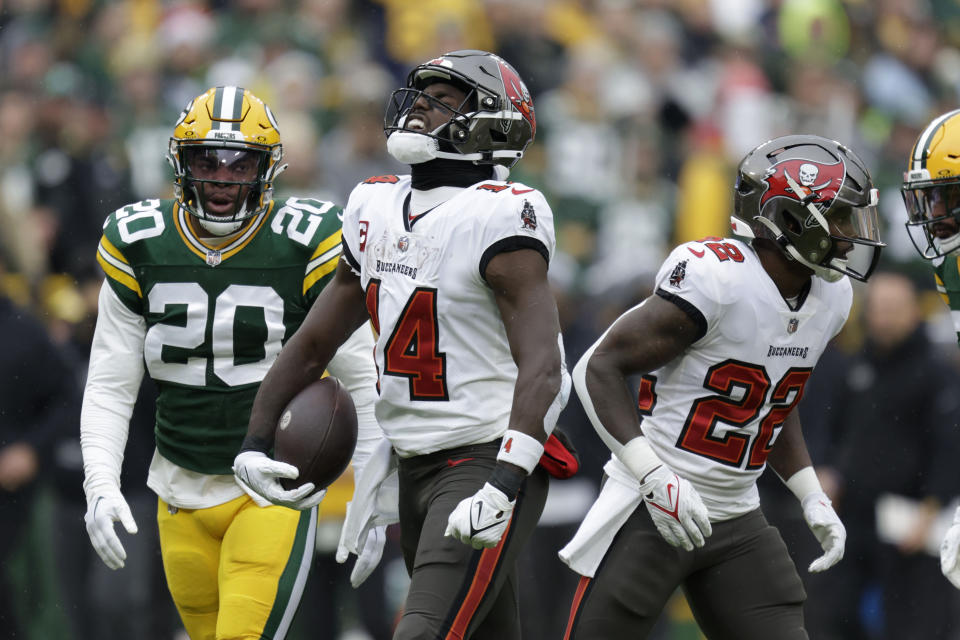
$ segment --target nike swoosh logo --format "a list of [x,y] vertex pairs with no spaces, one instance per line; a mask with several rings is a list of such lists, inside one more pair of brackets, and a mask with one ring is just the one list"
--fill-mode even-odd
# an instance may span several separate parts
[[688,250],[694,255],[699,258],[703,257],[705,253],[705,250],[701,250],[697,251],[692,248],[688,247]]
[[[473,517],[470,522],[471,532],[471,536],[478,533],[485,531],[502,523],[499,521],[494,521],[486,526],[480,527],[476,526]],[[475,521],[479,523],[483,508],[484,503],[481,501],[476,501],[476,514]]]
[[677,489],[678,493],[677,498],[679,497],[679,491],[677,486],[672,483],[668,483],[667,488],[667,496],[669,505],[669,509],[655,502],[649,502],[647,503],[675,519],[679,520],[678,514],[679,510],[679,501],[674,498],[672,494],[674,489]]
[[470,457],[467,458],[457,459],[456,460],[452,459],[447,459],[447,467],[454,467],[460,464],[465,462],[474,460],[476,458]]
[[481,528],[475,528],[471,523],[471,536],[477,533],[483,532],[496,526],[502,523],[499,522],[495,522],[491,524]]
[[515,187],[511,189],[514,195],[518,195],[531,192],[535,190],[532,188],[528,189],[520,190]]

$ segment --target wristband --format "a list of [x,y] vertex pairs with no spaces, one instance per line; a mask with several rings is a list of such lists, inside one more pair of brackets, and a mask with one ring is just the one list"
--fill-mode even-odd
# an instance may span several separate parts
[[650,445],[647,439],[643,436],[638,436],[628,442],[616,453],[617,457],[641,483],[645,480],[646,476],[663,464]]
[[527,476],[517,467],[498,462],[495,466],[491,475],[487,482],[492,486],[502,492],[511,501],[515,500],[523,483]]
[[264,453],[268,453],[273,444],[266,439],[252,435],[247,435],[242,442],[239,452],[250,451],[256,451]]
[[525,470],[527,474],[531,473],[539,462],[544,450],[544,445],[531,436],[516,430],[508,430],[504,433],[497,460],[512,464]]
[[802,502],[804,498],[812,493],[823,492],[821,485],[814,469],[812,466],[807,466],[798,471],[785,481],[786,485],[798,499]]

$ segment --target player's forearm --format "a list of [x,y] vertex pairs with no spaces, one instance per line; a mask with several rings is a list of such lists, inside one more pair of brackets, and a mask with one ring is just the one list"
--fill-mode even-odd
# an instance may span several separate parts
[[802,469],[813,466],[807,449],[801,428],[798,412],[795,408],[786,419],[774,446],[768,458],[768,463],[782,480],[787,481]]
[[311,383],[321,377],[333,353],[317,347],[302,327],[284,347],[262,381],[255,398],[246,435],[241,450],[269,451],[273,447],[275,427],[282,411],[294,396]]
[[607,447],[616,453],[628,442],[642,434],[633,399],[624,375],[602,349],[598,353],[599,339],[581,358],[574,367],[572,376],[574,388],[590,422]]
[[328,365],[327,369],[330,375],[339,379],[349,392],[356,408],[358,427],[358,437],[352,460],[355,473],[359,473],[377,445],[381,442],[384,436],[375,416],[374,407],[377,398],[376,385],[376,370],[372,355],[375,343],[372,328],[366,322],[342,345]]
[[535,469],[543,453],[543,444],[555,425],[555,417],[548,419],[551,405],[564,395],[562,390],[561,361],[558,354],[555,362],[544,361],[535,366],[526,365],[519,368],[508,427],[502,438],[496,464],[488,482],[511,500],[515,499],[525,478]]
[[[541,443],[545,441],[549,433],[546,429],[544,421],[549,409],[561,391],[562,378],[561,371],[562,363],[559,351],[555,348],[546,353],[535,362],[525,363],[518,367],[518,375],[515,387],[508,429],[519,431],[536,439]],[[548,428],[552,431],[555,425],[551,424]]]
[[359,285],[359,279],[341,261],[331,282],[321,292],[301,326],[283,348],[259,387],[252,409],[246,437],[241,450],[269,451],[273,444],[275,426],[283,409],[296,394],[321,376],[341,345],[367,320],[363,289]]

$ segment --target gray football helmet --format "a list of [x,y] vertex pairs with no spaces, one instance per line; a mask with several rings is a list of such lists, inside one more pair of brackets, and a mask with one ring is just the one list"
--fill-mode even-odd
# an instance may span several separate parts
[[[513,67],[497,55],[479,50],[462,50],[448,53],[414,68],[408,75],[406,86],[393,92],[385,116],[384,130],[388,138],[388,149],[401,138],[415,136],[428,138],[410,138],[429,157],[472,161],[477,164],[498,164],[510,168],[519,160],[536,134],[536,122],[533,104],[529,91]],[[405,120],[415,102],[422,96],[431,102],[436,100],[422,91],[435,81],[447,82],[461,87],[467,94],[465,101],[454,112],[449,122],[430,132],[413,132],[404,127]],[[389,138],[401,134],[394,142]]]
[[876,206],[878,195],[866,166],[852,150],[833,140],[813,135],[792,135],[769,140],[751,151],[740,163],[735,187],[734,208],[731,224],[735,234],[746,237],[771,239],[791,258],[810,268],[818,276],[832,283],[846,275],[865,282],[875,269],[884,243],[880,241]]

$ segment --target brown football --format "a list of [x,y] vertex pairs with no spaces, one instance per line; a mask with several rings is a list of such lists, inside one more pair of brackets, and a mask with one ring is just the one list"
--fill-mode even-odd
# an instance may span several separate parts
[[318,489],[327,487],[342,474],[350,462],[357,440],[358,429],[356,411],[349,392],[335,377],[325,377],[307,386],[292,399],[281,414],[275,432],[274,459],[296,466],[300,473],[295,480],[281,479],[282,486],[288,490],[298,487],[306,482],[313,482]]

